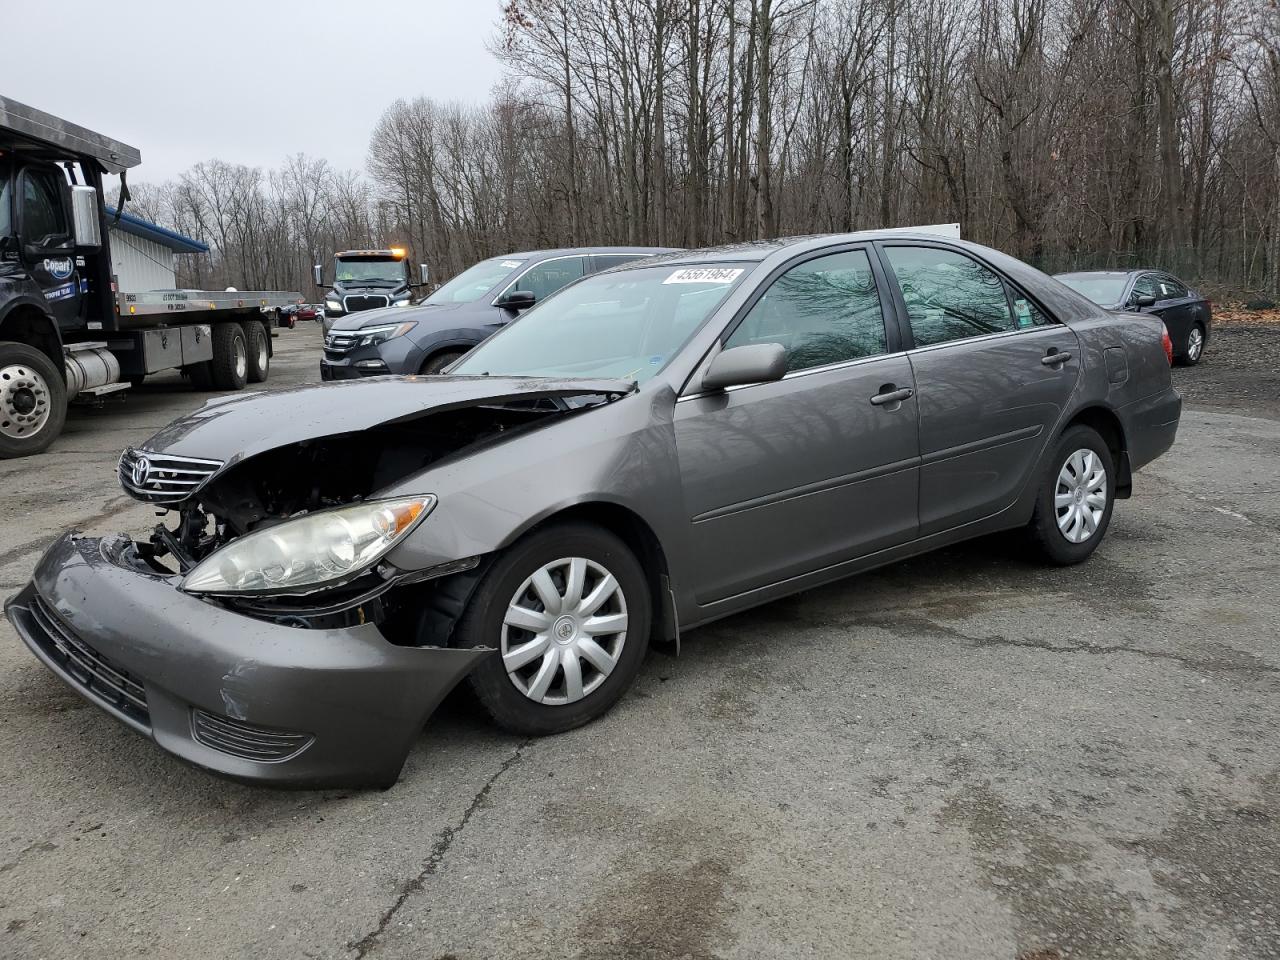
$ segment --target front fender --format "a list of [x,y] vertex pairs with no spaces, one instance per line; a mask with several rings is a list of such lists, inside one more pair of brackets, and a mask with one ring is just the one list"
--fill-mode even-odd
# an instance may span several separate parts
[[693,582],[687,571],[689,527],[675,451],[672,420],[674,396],[667,387],[633,394],[598,407],[559,414],[557,420],[534,427],[506,441],[431,467],[376,494],[385,497],[433,492],[440,501],[426,521],[386,558],[400,569],[420,569],[501,550],[540,523],[571,507],[592,503],[621,506],[644,522],[660,542],[683,613],[685,586]]

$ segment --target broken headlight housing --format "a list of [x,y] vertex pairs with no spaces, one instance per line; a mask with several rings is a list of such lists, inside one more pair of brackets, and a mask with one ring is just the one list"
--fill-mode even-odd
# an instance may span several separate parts
[[366,570],[414,528],[435,507],[435,495],[366,502],[308,514],[244,535],[212,553],[187,574],[180,585],[185,592],[201,594],[248,595],[304,594],[349,581]]
[[391,339],[401,336],[417,325],[414,320],[400,323],[375,326],[363,328],[359,331],[360,337],[357,346],[369,346],[379,344]]

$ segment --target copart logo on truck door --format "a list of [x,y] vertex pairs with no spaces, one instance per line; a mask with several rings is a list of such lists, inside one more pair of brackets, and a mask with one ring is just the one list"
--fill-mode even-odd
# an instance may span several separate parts
[[69,258],[44,259],[43,264],[44,269],[53,279],[60,280],[64,280],[71,276],[74,268],[74,262]]

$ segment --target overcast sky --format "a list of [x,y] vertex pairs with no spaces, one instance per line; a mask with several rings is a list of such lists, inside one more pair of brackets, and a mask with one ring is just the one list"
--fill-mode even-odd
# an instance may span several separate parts
[[159,183],[201,160],[215,158],[267,168],[280,165],[284,157],[298,151],[325,158],[338,167],[363,169],[370,131],[383,110],[397,98],[424,95],[441,100],[484,101],[500,75],[499,65],[484,47],[494,31],[500,0],[129,0],[50,0],[46,2],[2,1],[5,40],[0,66],[0,93],[138,147],[143,161],[129,179]]

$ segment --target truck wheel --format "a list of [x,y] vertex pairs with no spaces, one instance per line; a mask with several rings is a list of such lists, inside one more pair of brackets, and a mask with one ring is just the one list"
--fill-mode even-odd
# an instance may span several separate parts
[[246,385],[248,374],[248,344],[244,329],[239,323],[225,322],[213,325],[212,340],[213,357],[211,363],[211,369],[213,388],[220,390],[240,390]]
[[13,342],[0,342],[0,458],[6,459],[33,455],[44,451],[60,433],[65,422],[67,399],[63,375],[43,352],[29,345]]
[[248,357],[247,380],[252,383],[262,383],[268,379],[270,364],[270,348],[267,332],[263,323],[259,321],[245,321],[244,328],[247,340]]

